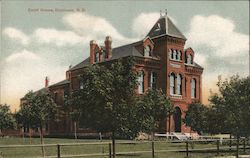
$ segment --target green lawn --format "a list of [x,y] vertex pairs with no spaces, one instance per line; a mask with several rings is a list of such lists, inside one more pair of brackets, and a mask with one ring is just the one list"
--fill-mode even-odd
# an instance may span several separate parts
[[[151,148],[152,146],[151,142],[144,142],[125,144],[120,144],[128,141],[121,140],[117,140],[116,151],[118,154],[117,158],[152,158]],[[108,144],[111,140],[105,140],[102,142],[106,144],[91,144],[73,145],[75,146],[69,145],[61,145],[61,155],[71,155],[88,154],[92,154],[96,153],[98,154],[105,153],[109,153],[109,148]],[[166,158],[171,157],[175,158],[177,157],[184,158],[187,154],[184,152],[179,152],[175,151],[171,152],[158,152],[164,150],[184,150],[185,152],[186,147],[186,143],[171,143],[164,141],[155,141],[155,158]],[[41,147],[20,147],[16,148],[0,148],[1,153],[0,157],[9,158],[27,158],[42,157]],[[33,145],[40,145],[40,138],[32,138],[31,140],[28,138],[23,139],[21,138],[0,138],[0,146],[7,145],[30,145],[30,143]],[[79,140],[69,139],[45,138],[45,144],[53,144],[76,143],[99,143],[99,140],[95,140],[77,139]],[[208,158],[216,156],[216,152],[202,151],[198,151],[200,152],[195,152],[189,153],[189,157],[195,157]],[[45,148],[46,156],[57,156],[57,146],[50,146]],[[193,146],[194,149],[207,148],[216,148],[216,144],[214,143],[205,144],[199,143],[195,143]],[[232,155],[236,152],[228,153],[224,153],[224,152],[219,155]],[[106,156],[85,156],[88,157],[99,158],[103,158]],[[148,153],[135,153],[138,151],[148,151]],[[130,152],[133,154],[129,155],[121,152]],[[247,153],[250,154],[250,150],[247,150]],[[191,145],[189,147],[191,150]]]

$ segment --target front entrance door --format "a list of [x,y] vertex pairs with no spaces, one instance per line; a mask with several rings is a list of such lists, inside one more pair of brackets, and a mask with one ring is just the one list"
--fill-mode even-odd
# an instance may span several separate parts
[[181,121],[182,123],[181,118],[181,109],[179,107],[175,107],[174,118],[173,116],[175,127],[175,132],[181,132]]

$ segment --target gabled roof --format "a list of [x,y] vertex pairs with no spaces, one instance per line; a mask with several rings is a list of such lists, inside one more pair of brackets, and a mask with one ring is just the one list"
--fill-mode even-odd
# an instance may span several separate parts
[[[112,58],[110,60],[118,59],[121,58],[131,56],[135,56],[142,57],[142,54],[138,52],[138,50],[134,47],[136,46],[141,43],[142,43],[142,41],[138,41],[138,42],[133,43],[117,47],[112,49]],[[89,57],[87,58],[83,61],[69,69],[70,70],[74,70],[82,68],[87,66],[90,65],[90,59]]]
[[152,38],[155,37],[164,35],[168,35],[174,37],[180,38],[186,40],[186,38],[181,32],[174,24],[171,20],[166,14],[165,16],[161,16],[158,20],[154,25],[150,31],[147,35],[148,36]]

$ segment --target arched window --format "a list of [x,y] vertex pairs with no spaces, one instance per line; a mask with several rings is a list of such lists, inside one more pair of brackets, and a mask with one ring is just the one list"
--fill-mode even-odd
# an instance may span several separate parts
[[156,86],[157,74],[156,72],[151,72],[150,75],[150,80],[148,81],[150,81],[149,85],[151,89],[156,89]]
[[176,90],[176,94],[181,95],[182,93],[182,78],[180,74],[178,74],[177,77],[177,83]]
[[149,47],[148,45],[144,47],[144,56],[147,57],[151,56],[151,50],[150,45]]
[[175,94],[175,74],[171,73],[170,78],[170,93],[171,95]]
[[169,59],[172,59],[172,50],[170,48],[168,52],[169,53],[168,56],[169,54]]
[[138,93],[140,94],[144,93],[144,72],[142,71],[139,72],[138,82],[139,86],[138,84]]
[[191,81],[191,96],[192,98],[196,98],[196,81],[197,80],[193,79]]
[[171,55],[171,59],[175,58],[173,56],[173,49],[169,49],[172,51],[170,51]]
[[187,57],[187,64],[192,64],[192,55],[190,53]]

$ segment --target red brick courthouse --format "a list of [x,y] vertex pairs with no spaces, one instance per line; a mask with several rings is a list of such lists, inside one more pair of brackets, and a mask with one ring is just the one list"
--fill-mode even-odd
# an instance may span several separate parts
[[[150,88],[160,88],[170,99],[175,108],[176,113],[169,118],[167,118],[164,124],[164,132],[190,132],[190,130],[180,119],[184,117],[188,104],[195,101],[202,101],[202,76],[203,68],[193,61],[195,54],[192,48],[184,48],[185,46],[186,38],[166,15],[159,18],[154,25],[145,38],[139,41],[130,44],[112,48],[112,38],[107,36],[102,46],[96,43],[94,40],[90,41],[90,57],[82,61],[78,64],[66,71],[66,79],[53,85],[49,86],[46,79],[46,87],[40,90],[50,90],[54,95],[55,102],[56,102],[60,108],[64,103],[64,96],[69,94],[70,92],[81,88],[82,83],[79,82],[78,76],[83,73],[83,69],[89,65],[104,62],[108,62],[115,59],[133,56],[136,60],[135,69],[141,73],[138,79],[139,85],[137,91],[139,94],[143,94]],[[64,111],[59,121],[55,122],[51,122],[48,126],[48,134],[60,134],[71,135],[74,131],[73,121],[71,120],[67,111]],[[78,132],[82,132],[86,131],[84,128],[77,125]]]

